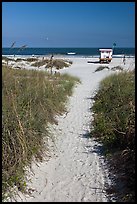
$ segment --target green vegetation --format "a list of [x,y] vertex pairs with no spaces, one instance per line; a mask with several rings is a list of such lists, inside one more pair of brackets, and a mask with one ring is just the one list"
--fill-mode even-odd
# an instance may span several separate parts
[[56,69],[59,69],[57,70],[64,68],[65,67],[69,67],[71,63],[72,65],[72,62],[70,61],[65,61],[60,59],[56,59],[54,60],[53,60],[47,64],[46,68],[48,68],[52,66],[52,67],[56,67]]
[[107,66],[100,66],[96,68],[98,69],[94,70],[96,71],[94,72],[101,71],[106,68],[107,69],[114,70],[112,71],[120,70],[118,71],[123,71],[123,68],[121,66],[117,66],[110,68]]
[[122,182],[122,188],[118,190],[119,192],[118,197],[119,195],[118,201],[122,201],[126,202],[134,200],[135,190],[135,184],[134,180],[135,176],[135,72],[131,71],[125,72],[124,71],[118,74],[114,74],[106,78],[100,83],[100,87],[95,97],[95,102],[92,109],[93,109],[94,115],[93,128],[91,131],[91,135],[97,137],[97,139],[103,143],[106,155],[110,160],[111,165],[110,165],[117,177],[116,183]]
[[120,66],[114,66],[116,67],[112,67],[111,70],[116,71],[114,70],[118,70],[122,71],[124,69]]
[[106,69],[110,69],[109,68],[108,66],[100,66],[96,68],[98,69],[94,70],[96,71],[94,72],[101,71],[106,68]]
[[8,61],[7,60],[9,59],[5,56],[2,56],[2,60]]
[[33,58],[30,57],[25,59],[23,58],[16,58],[18,59],[11,58],[4,56],[2,56],[2,60],[9,61],[14,61],[18,62],[23,61],[33,62],[38,60],[38,58],[35,58],[31,57]]
[[28,62],[33,62],[38,61],[38,58],[31,57],[33,58],[30,57],[25,60]]
[[31,64],[32,66],[39,67],[47,64],[48,62],[49,64],[49,59],[43,59],[45,60],[40,60]]
[[56,121],[54,116],[58,114],[62,114],[65,109],[65,104],[67,100],[68,96],[72,95],[72,89],[76,82],[79,82],[79,80],[66,74],[58,76],[56,75],[51,75],[47,73],[42,71],[24,70],[18,70],[10,68],[3,67],[2,68],[2,136],[2,196],[4,201],[7,191],[10,196],[10,188],[16,186],[20,190],[25,191],[26,185],[24,175],[24,167],[30,164],[31,160],[33,156],[38,159],[42,160],[42,155],[43,151],[47,148],[44,143],[43,139],[44,137],[44,141],[48,135],[49,137],[48,127],[48,123],[55,123]]
[[46,70],[48,68],[50,69],[50,73],[53,74],[53,68],[58,69],[56,70],[62,69],[66,67],[69,67],[72,63],[72,61],[65,59],[67,60],[61,59],[53,59],[49,58],[48,60],[48,58],[44,59],[44,57],[42,58],[33,57],[25,58],[8,58],[4,56],[2,56],[2,61],[3,59],[2,65],[6,65],[9,66],[9,65],[9,61],[11,63],[12,60],[12,65],[10,65],[11,66],[13,67],[13,66],[14,62],[15,64],[14,68],[18,69],[22,69],[22,64],[18,65],[16,65],[16,62],[26,62],[32,66],[39,68],[39,67],[44,66]]
[[51,59],[53,60],[47,59],[42,60],[44,59],[41,60],[31,64],[33,66],[39,67],[45,65],[45,68],[53,68],[54,67],[59,70],[60,69],[61,69],[65,67],[68,67],[73,63],[70,61],[59,59],[53,59],[55,60]]

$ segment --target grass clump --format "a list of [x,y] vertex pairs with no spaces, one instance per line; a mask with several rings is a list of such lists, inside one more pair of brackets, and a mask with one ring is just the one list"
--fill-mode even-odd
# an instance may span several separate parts
[[42,59],[42,60],[32,63],[31,66],[39,67],[45,65],[45,68],[51,68],[52,67],[53,68],[54,67],[58,70],[64,68],[65,67],[69,67],[72,63],[73,62],[61,59],[53,59],[55,60],[51,59],[53,60],[47,59]]
[[46,138],[48,135],[48,123],[55,123],[56,121],[54,116],[63,113],[65,110],[65,103],[68,97],[68,96],[72,94],[72,89],[75,83],[79,81],[77,78],[72,77],[68,75],[54,76],[41,71],[31,70],[18,70],[7,68],[3,66],[2,69],[2,137],[2,199],[4,200],[7,192],[10,192],[11,187],[15,186],[20,190],[24,191],[26,185],[24,175],[24,166],[29,165],[33,156],[38,159],[42,159],[42,154],[46,147],[44,146],[43,137]]
[[96,68],[98,69],[94,70],[96,71],[94,72],[101,71],[106,68],[106,69],[110,69],[109,68],[108,66],[100,66]]
[[2,60],[8,61],[7,60],[9,59],[5,56],[2,56]]
[[111,70],[115,71],[118,70],[123,71],[123,68],[120,66],[114,66],[116,67],[112,67]]
[[118,74],[114,74],[104,79],[101,83],[98,92],[95,97],[95,102],[92,109],[93,109],[94,115],[93,128],[91,134],[95,136],[103,142],[105,149],[106,153],[110,154],[111,165],[117,175],[117,183],[122,181],[123,185],[122,189],[118,190],[122,193],[119,196],[119,200],[128,202],[134,200],[134,193],[135,187],[134,189],[135,182],[134,184],[135,170],[135,74],[133,70],[128,72],[123,72]]
[[62,69],[65,67],[69,67],[72,63],[71,61],[67,61],[60,59],[57,59],[53,60],[50,62],[49,60],[49,62],[46,66],[46,68],[55,67],[57,70]]
[[107,69],[109,69],[113,71],[120,70],[118,71],[123,71],[123,68],[120,66],[116,66],[111,68],[111,69],[107,66],[100,66],[96,68],[98,69],[94,70],[96,71],[94,72],[101,71],[106,68]]
[[28,62],[34,62],[38,60],[38,58],[30,57],[25,60]]
[[44,59],[40,60],[31,64],[31,66],[39,67],[47,64],[48,62],[49,64],[49,59],[45,59],[43,60]]

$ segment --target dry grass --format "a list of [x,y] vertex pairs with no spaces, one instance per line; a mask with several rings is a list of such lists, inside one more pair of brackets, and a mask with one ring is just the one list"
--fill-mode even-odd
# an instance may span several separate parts
[[106,69],[110,69],[109,68],[108,66],[100,66],[96,68],[98,69],[94,70],[96,71],[94,72],[101,71],[106,68]]
[[52,60],[48,59],[41,59],[41,60],[31,64],[33,66],[39,67],[45,65],[45,68],[49,68],[53,67],[51,68],[55,67],[57,69],[61,69],[65,67],[68,67],[73,63],[70,61],[60,59],[56,59]]
[[[135,197],[135,184],[134,180],[135,176],[135,72],[131,71],[125,72],[124,71],[118,74],[114,74],[106,78],[101,82],[99,90],[95,98],[95,102],[92,109],[94,113],[93,130],[92,128],[91,134],[96,137],[103,142],[105,150],[106,155],[109,156],[109,160],[111,168],[111,172],[116,175],[115,180],[115,184],[116,182],[115,188],[117,199],[117,201],[126,202],[134,201]],[[123,186],[120,190],[119,186]]]
[[19,190],[25,190],[26,186],[24,175],[24,167],[30,163],[33,155],[38,159],[42,159],[42,154],[48,147],[44,145],[43,141],[43,137],[46,139],[47,136],[49,136],[47,127],[49,122],[54,123],[57,121],[53,118],[57,114],[61,114],[65,109],[65,104],[67,100],[68,96],[72,94],[72,89],[75,83],[78,82],[78,79],[67,75],[56,76],[52,76],[41,71],[23,70],[16,70],[9,68],[3,67],[2,70],[2,138],[2,198],[5,199],[6,192],[10,192],[11,187],[17,186]]

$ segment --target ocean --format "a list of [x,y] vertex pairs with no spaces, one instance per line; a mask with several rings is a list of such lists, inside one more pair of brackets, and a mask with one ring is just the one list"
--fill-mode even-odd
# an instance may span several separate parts
[[[21,50],[20,48],[15,48],[13,47],[12,49],[8,48],[2,48],[2,55],[34,55],[39,56],[44,55],[68,55],[88,57],[88,56],[92,57],[90,56],[98,57],[100,54],[99,49],[101,48],[26,48]],[[119,48],[115,47],[113,51],[113,56],[116,57],[121,57],[124,53],[124,55],[134,57],[135,55],[135,48]]]

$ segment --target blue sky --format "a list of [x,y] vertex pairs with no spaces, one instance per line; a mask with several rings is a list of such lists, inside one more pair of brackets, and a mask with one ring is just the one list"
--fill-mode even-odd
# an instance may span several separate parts
[[116,43],[117,47],[135,47],[135,2],[2,2],[2,47],[10,47],[13,42],[16,41],[15,47],[19,47],[25,44],[29,47],[111,47],[114,42]]

